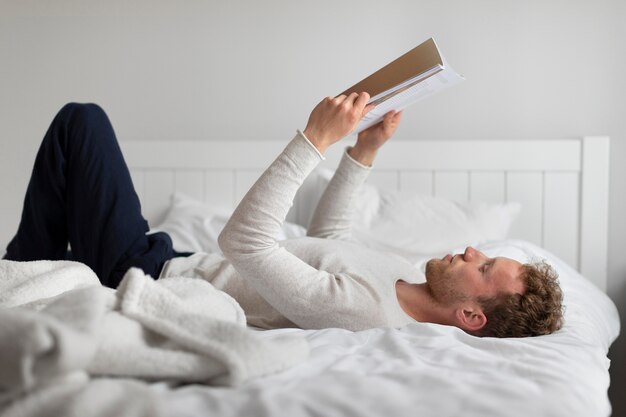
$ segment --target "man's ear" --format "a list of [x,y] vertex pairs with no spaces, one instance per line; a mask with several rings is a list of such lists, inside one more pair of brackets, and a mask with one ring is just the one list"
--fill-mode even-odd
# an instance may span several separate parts
[[483,328],[487,324],[487,319],[484,313],[480,307],[476,305],[464,305],[459,307],[456,311],[456,317],[459,323],[459,327],[460,327],[464,330],[471,332],[475,332]]

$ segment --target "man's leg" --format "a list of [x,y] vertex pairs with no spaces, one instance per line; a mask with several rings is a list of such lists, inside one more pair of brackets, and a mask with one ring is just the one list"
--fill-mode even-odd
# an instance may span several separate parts
[[37,155],[25,198],[21,221],[16,235],[7,247],[6,259],[23,261],[47,259],[52,260],[66,259],[67,244],[69,240],[73,260],[85,263],[95,271],[103,284],[115,288],[130,266],[138,266],[156,279],[164,263],[174,255],[170,237],[163,233],[147,236],[148,225],[141,213],[140,203],[111,125],[104,111],[96,105],[71,103],[63,107],[56,116],[47,132]]

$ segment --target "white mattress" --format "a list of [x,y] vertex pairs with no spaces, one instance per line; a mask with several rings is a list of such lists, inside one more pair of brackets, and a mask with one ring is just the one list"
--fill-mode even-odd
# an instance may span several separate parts
[[615,307],[608,297],[575,271],[554,256],[529,243],[518,241],[505,241],[480,247],[490,256],[509,256],[525,262],[532,255],[548,259],[558,270],[565,297],[565,326],[558,332],[548,336],[518,339],[473,338],[455,327],[417,323],[398,329],[374,329],[358,332],[335,329],[312,331],[293,329],[260,331],[263,337],[271,338],[288,332],[304,334],[311,346],[311,355],[307,361],[283,373],[253,380],[237,388],[220,388],[195,385],[174,387],[156,383],[151,387],[159,393],[164,413],[176,417],[206,415],[233,416],[502,416],[609,416],[610,408],[607,393],[609,382],[607,350],[619,332],[619,320]]

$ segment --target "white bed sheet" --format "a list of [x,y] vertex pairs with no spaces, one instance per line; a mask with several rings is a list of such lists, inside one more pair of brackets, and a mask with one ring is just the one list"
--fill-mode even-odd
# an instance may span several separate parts
[[177,417],[205,415],[234,416],[483,416],[609,416],[610,408],[607,393],[609,382],[607,350],[619,332],[619,320],[616,309],[610,299],[574,270],[551,254],[527,242],[505,241],[480,246],[490,256],[509,256],[525,262],[529,255],[548,259],[558,270],[565,298],[566,311],[564,328],[549,336],[518,339],[474,338],[453,327],[421,323],[410,324],[400,329],[374,329],[358,332],[335,329],[313,331],[282,329],[260,332],[263,337],[272,338],[285,333],[303,334],[311,345],[311,355],[307,361],[283,373],[255,379],[237,388],[219,388],[193,385],[174,388],[155,383],[151,388],[158,392],[164,414]]

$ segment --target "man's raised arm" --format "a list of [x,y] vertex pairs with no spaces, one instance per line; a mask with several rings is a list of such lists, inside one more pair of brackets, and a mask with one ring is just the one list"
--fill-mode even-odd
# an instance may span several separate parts
[[388,112],[381,122],[361,132],[354,147],[348,149],[334,175],[321,197],[315,210],[307,231],[308,236],[331,239],[350,240],[352,217],[355,207],[355,199],[358,189],[365,181],[370,172],[370,168],[380,147],[393,135],[401,119],[401,112]]
[[311,114],[306,130],[306,139],[302,134],[298,134],[261,176],[244,197],[234,212],[218,238],[218,242],[224,254],[241,276],[253,286],[258,293],[278,311],[298,326],[304,328],[334,327],[363,328],[372,325],[354,311],[343,311],[346,304],[355,297],[368,302],[367,290],[363,287],[344,286],[345,277],[314,268],[278,245],[275,238],[293,201],[294,196],[304,180],[321,160],[320,154],[328,147],[350,133],[367,110],[366,104],[370,95],[354,93],[347,97],[327,98],[318,104]]

